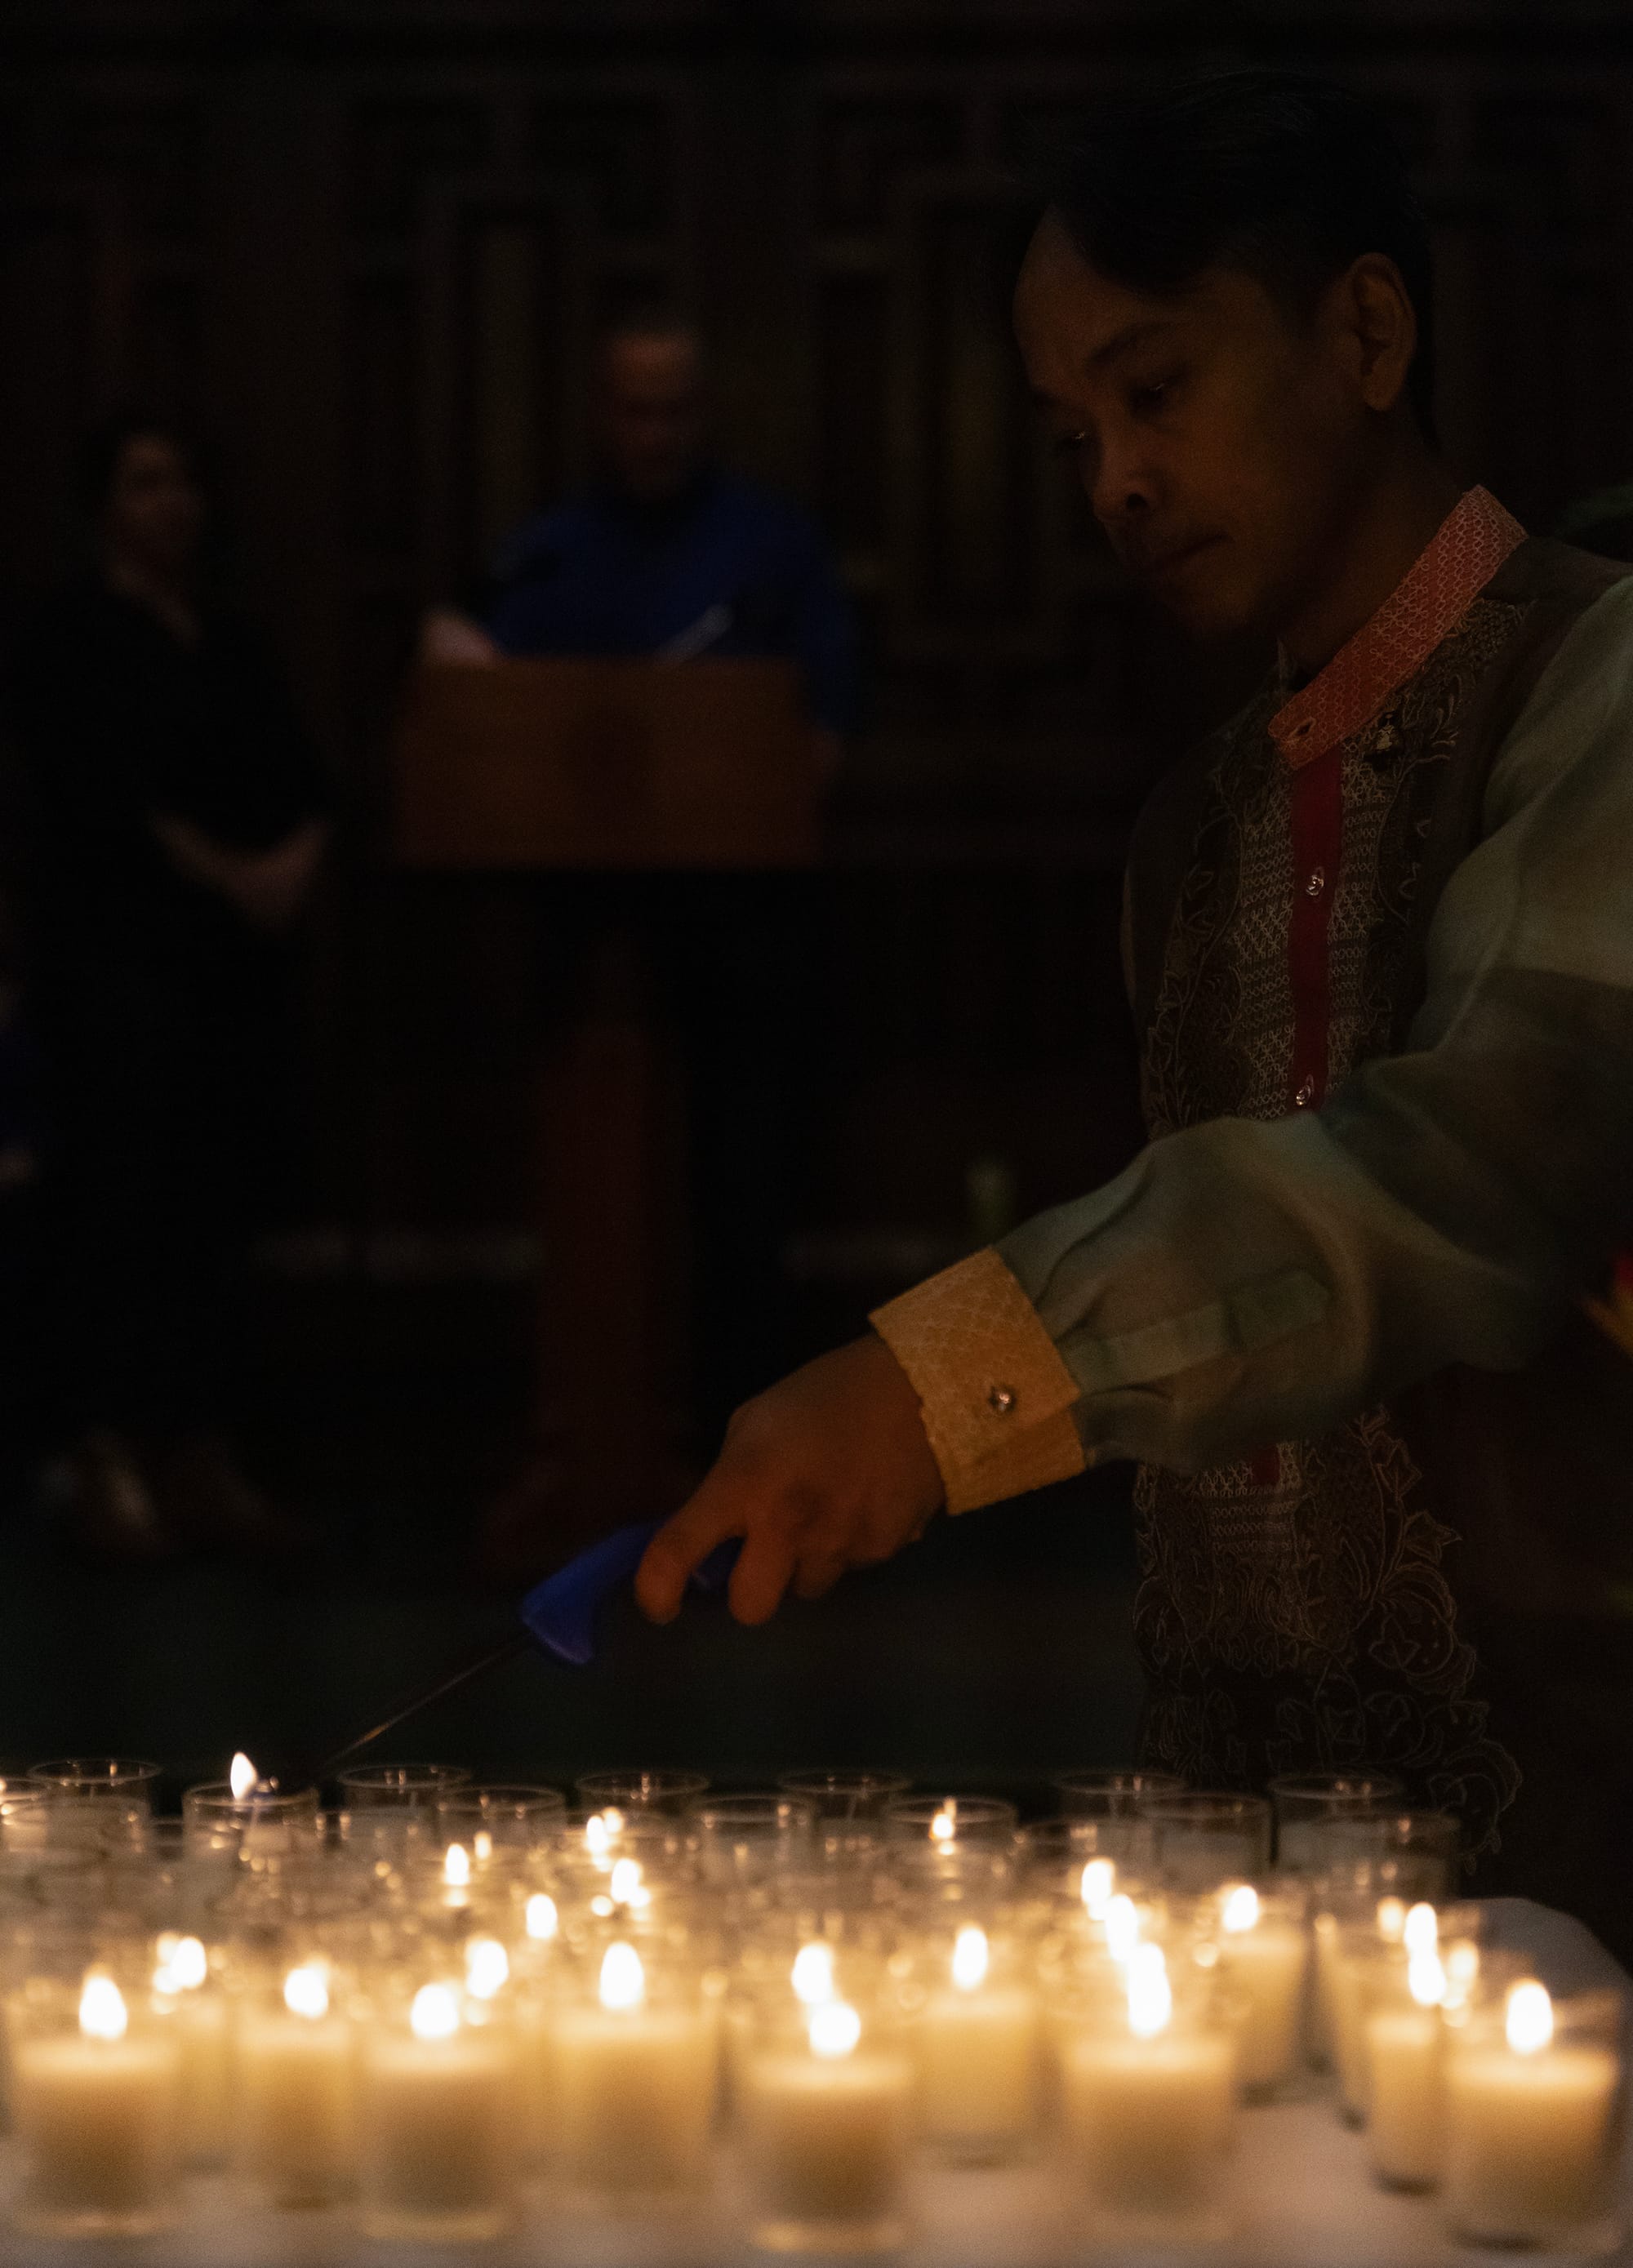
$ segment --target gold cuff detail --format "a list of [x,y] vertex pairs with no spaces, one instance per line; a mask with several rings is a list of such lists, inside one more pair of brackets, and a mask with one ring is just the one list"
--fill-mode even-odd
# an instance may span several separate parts
[[959,1513],[1048,1484],[1084,1470],[1086,1461],[1070,1412],[1080,1390],[1018,1281],[997,1251],[988,1248],[888,1303],[869,1319],[895,1356],[919,1395],[927,1437],[942,1473],[949,1513]]

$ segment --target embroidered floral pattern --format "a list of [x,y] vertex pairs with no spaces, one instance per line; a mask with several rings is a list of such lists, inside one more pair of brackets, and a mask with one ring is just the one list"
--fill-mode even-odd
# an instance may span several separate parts
[[[1422,1479],[1385,1410],[1375,1409],[1330,1436],[1192,1476],[1146,1469],[1136,1486],[1142,1571],[1135,1629],[1153,1690],[1146,1742],[1150,1757],[1205,1785],[1256,1784],[1277,1770],[1374,1764],[1395,1770],[1420,1796],[1460,1811],[1475,1845],[1488,1842],[1519,1784],[1512,1761],[1488,1735],[1472,1650],[1461,1641],[1444,1562],[1454,1539],[1425,1503]],[[1194,858],[1179,894],[1143,1058],[1144,1103],[1152,1138],[1223,1116],[1278,1118],[1285,1109],[1293,1027],[1288,941],[1293,902],[1287,765],[1269,727],[1278,696],[1272,688],[1222,739],[1207,778]],[[1328,1058],[1332,1084],[1387,1048],[1404,967],[1414,887],[1434,806],[1475,688],[1524,623],[1526,608],[1476,599],[1429,660],[1361,730],[1326,756],[1342,767],[1342,848],[1328,931],[1331,992]]]

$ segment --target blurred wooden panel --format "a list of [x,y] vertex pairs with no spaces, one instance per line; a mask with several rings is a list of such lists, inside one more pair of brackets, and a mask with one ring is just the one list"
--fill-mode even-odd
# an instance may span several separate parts
[[395,855],[403,865],[440,871],[780,868],[814,865],[819,843],[816,781],[793,668],[776,660],[702,660],[669,666],[643,662],[519,659],[489,667],[423,667],[411,681],[398,739]]

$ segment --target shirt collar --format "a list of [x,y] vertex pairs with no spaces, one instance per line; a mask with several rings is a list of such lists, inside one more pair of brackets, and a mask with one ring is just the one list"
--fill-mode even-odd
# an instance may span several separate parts
[[1302,768],[1361,730],[1377,716],[1397,688],[1417,672],[1464,615],[1476,596],[1526,537],[1526,531],[1486,490],[1476,485],[1464,494],[1398,586],[1331,661],[1270,718],[1268,730],[1290,767]]

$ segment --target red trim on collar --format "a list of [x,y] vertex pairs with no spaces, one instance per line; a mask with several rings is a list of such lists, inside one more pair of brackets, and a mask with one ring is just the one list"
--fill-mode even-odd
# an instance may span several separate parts
[[1361,730],[1375,718],[1394,691],[1418,670],[1457,624],[1484,585],[1526,538],[1526,531],[1485,489],[1476,486],[1465,493],[1394,592],[1320,673],[1270,718],[1268,730],[1291,767],[1302,768]]

